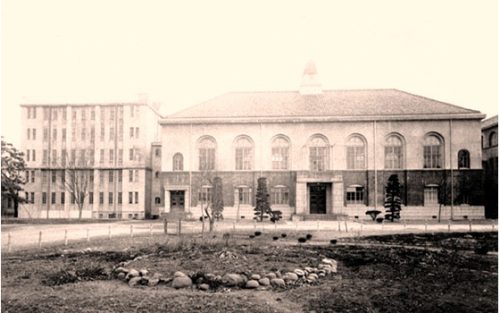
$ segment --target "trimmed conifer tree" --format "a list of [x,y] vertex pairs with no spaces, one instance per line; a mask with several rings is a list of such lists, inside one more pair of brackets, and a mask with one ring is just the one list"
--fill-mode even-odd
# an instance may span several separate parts
[[256,195],[256,207],[254,208],[255,214],[255,218],[259,221],[263,221],[263,219],[268,217],[268,212],[272,211],[271,210],[268,199],[269,195],[267,191],[267,184],[266,179],[265,177],[261,177],[258,179],[258,183]]
[[401,203],[401,186],[397,175],[394,174],[389,177],[386,189],[385,197],[384,202],[384,206],[386,210],[385,219],[392,222],[396,219],[400,219]]

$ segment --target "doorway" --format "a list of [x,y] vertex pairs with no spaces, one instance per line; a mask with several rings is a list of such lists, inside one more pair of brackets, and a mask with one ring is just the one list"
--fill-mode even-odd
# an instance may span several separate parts
[[185,195],[185,191],[181,190],[174,190],[170,191],[170,207],[172,211],[184,211]]
[[309,185],[309,197],[310,203],[309,201],[310,214],[326,214],[327,205],[327,188],[328,184],[322,183],[313,183]]

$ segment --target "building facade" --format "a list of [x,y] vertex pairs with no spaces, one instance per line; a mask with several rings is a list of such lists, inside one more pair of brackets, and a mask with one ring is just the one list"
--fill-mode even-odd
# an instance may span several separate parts
[[482,157],[484,173],[485,189],[485,212],[486,217],[495,219],[498,218],[498,116],[494,116],[483,121],[481,126],[482,128]]
[[252,218],[258,177],[266,177],[272,209],[283,211],[284,218],[341,218],[349,217],[368,218],[365,213],[368,209],[377,209],[383,212],[384,188],[390,175],[397,174],[402,185],[403,218],[472,218],[484,218],[481,158],[481,113],[397,90],[322,90],[313,64],[306,67],[300,90],[287,92],[238,92],[225,94],[160,120],[162,131],[160,185],[163,191],[163,212],[184,211],[195,217],[201,216],[202,208],[210,199],[211,182],[215,176],[222,177],[224,196],[224,218]]
[[44,218],[74,218],[79,216],[78,195],[83,197],[82,218],[143,218],[151,215],[151,184],[152,178],[150,144],[158,138],[157,122],[160,116],[157,110],[145,102],[131,103],[84,105],[22,105],[22,123],[24,127],[21,146],[25,156],[27,166],[25,192],[28,203],[21,205],[19,211],[19,217]]

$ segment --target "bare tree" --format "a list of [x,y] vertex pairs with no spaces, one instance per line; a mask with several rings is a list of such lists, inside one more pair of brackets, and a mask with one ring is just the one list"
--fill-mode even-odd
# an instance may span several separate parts
[[[217,176],[216,172],[208,170],[203,170],[201,173],[201,189],[204,183],[206,183],[211,187],[209,192],[207,192],[206,197],[202,197],[201,209],[202,217],[202,231],[204,231],[204,227],[205,217],[207,217],[209,221],[209,232],[212,232],[216,221],[223,218],[222,213],[224,205],[223,202],[222,179]],[[206,203],[202,202],[206,199]],[[203,192],[202,188],[200,191]]]
[[61,185],[68,193],[72,199],[71,203],[76,204],[79,212],[78,218],[81,219],[85,201],[88,198],[89,194],[93,187],[93,167],[94,159],[92,153],[94,152],[89,150],[87,154],[85,150],[79,150],[83,152],[77,158],[73,151],[70,157],[68,154],[61,156],[60,162],[64,172],[62,176]]

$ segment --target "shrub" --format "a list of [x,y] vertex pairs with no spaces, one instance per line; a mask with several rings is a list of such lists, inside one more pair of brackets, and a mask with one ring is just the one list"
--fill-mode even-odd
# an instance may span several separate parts
[[250,240],[251,239],[255,238],[255,235],[249,235]]
[[282,233],[281,236],[282,238],[286,238],[287,236],[287,234],[286,233]]
[[255,236],[259,236],[263,233],[261,231],[257,231],[253,234],[255,234]]
[[311,240],[312,239],[312,235],[311,234],[307,234],[306,237],[307,240]]
[[384,219],[385,218],[380,217],[375,220],[379,223],[382,223]]
[[304,243],[308,240],[307,239],[303,237],[299,237],[301,238],[298,238],[298,242],[300,243]]
[[330,242],[330,244],[334,245],[337,244],[337,239],[331,239]]
[[273,236],[273,240],[275,240],[275,241],[279,239],[279,237],[277,236]]
[[377,215],[381,213],[381,211],[377,210],[367,210],[365,214],[370,216],[374,222],[376,219]]

